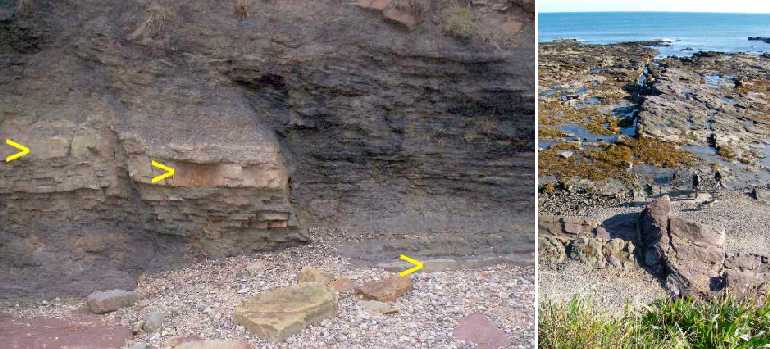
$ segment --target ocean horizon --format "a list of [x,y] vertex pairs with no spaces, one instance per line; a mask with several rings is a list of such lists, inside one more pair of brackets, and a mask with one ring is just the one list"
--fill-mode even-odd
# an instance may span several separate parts
[[770,44],[760,41],[748,41],[749,36],[761,36],[770,37],[770,14],[691,12],[557,12],[539,13],[538,18],[539,42],[547,42],[562,39],[574,39],[582,42],[596,44],[608,44],[629,41],[668,40],[672,45],[657,47],[661,56],[688,56],[699,51],[711,51],[761,53],[770,52]]

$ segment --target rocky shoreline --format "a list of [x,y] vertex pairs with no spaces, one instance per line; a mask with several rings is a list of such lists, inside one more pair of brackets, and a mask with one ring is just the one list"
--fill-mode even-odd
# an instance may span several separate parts
[[[628,301],[650,300],[667,294],[709,296],[729,288],[737,294],[756,294],[768,279],[761,266],[762,255],[770,247],[765,236],[765,221],[770,211],[765,200],[770,181],[768,108],[770,56],[735,53],[697,52],[689,57],[656,58],[656,50],[645,42],[604,45],[589,45],[568,40],[540,44],[539,110],[540,126],[540,220],[539,235],[542,299],[569,299],[570,295],[604,298],[611,293],[610,308],[619,309]],[[680,231],[720,231],[723,238],[704,241],[706,235],[699,233],[683,239],[699,246],[714,246],[708,254],[693,252],[696,257],[677,264],[677,257],[661,252],[651,254],[643,217],[660,200],[670,200],[668,212],[683,218]],[[559,277],[589,283],[591,279],[569,274],[581,269],[590,270],[587,277],[606,280],[590,290],[568,290],[558,286]],[[654,254],[665,264],[655,264]],[[680,259],[686,249],[679,245]],[[692,181],[695,175],[698,179],[697,189]]]

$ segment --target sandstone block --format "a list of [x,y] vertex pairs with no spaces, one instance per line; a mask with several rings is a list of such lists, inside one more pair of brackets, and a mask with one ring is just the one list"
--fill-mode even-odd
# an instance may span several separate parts
[[361,285],[356,288],[356,293],[361,295],[366,299],[376,300],[384,302],[393,302],[410,290],[412,286],[411,278],[408,277],[392,276],[381,280],[368,282]]
[[335,293],[327,287],[318,285],[302,285],[292,287],[278,288],[259,294],[245,301],[235,308],[235,321],[256,335],[274,342],[281,342],[290,336],[299,332],[311,324],[335,316],[337,308],[337,298]]

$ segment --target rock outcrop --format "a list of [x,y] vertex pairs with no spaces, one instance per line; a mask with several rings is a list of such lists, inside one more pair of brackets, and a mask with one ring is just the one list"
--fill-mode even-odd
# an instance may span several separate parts
[[[477,29],[493,29],[505,20],[529,24],[499,42],[457,40],[441,30],[441,6],[428,8],[412,32],[372,11],[334,1],[289,1],[260,3],[258,12],[246,6],[234,11],[228,2],[111,1],[39,2],[24,15],[14,12],[10,2],[0,6],[0,135],[30,146],[31,155],[0,167],[0,296],[86,294],[98,289],[134,288],[137,274],[206,256],[215,257],[270,250],[305,243],[304,227],[325,226],[360,231],[443,233],[473,237],[475,246],[496,245],[532,251],[535,246],[517,247],[531,232],[513,231],[512,226],[532,220],[534,171],[534,30],[531,15],[518,6],[500,7],[474,6]],[[160,183],[151,183],[153,159],[176,168],[175,176]]]
[[745,297],[764,302],[768,294],[770,283],[770,259],[767,255],[751,254],[735,254],[726,256],[723,271],[724,285],[731,293],[740,297]]
[[721,280],[721,272],[725,257],[724,247],[725,237],[725,232],[716,229],[704,224],[690,222],[680,218],[670,216],[670,200],[668,195],[649,203],[643,212],[640,219],[640,244],[644,251],[644,263],[653,270],[659,272],[665,279],[666,287],[672,295],[677,297],[684,296],[707,297],[722,289]]
[[541,215],[539,219],[539,257],[540,263],[551,266],[559,264],[568,258],[596,268],[616,268],[624,270],[632,269],[637,267],[635,242],[611,236],[605,227],[596,221],[582,218]]

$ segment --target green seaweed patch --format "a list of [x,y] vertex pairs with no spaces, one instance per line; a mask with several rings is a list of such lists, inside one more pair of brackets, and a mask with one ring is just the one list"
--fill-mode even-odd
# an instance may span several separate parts
[[730,147],[724,146],[719,146],[717,152],[717,154],[724,158],[729,160],[733,160],[735,159],[737,155],[734,149]]
[[[616,144],[611,144],[603,147],[581,150],[569,143],[554,145],[550,149],[539,152],[539,170],[542,175],[556,177],[561,179],[578,177],[596,181],[611,178],[615,178],[630,184],[633,179],[629,169],[634,164],[647,164],[659,167],[674,168],[693,165],[697,158],[691,153],[679,149],[676,144],[662,141],[647,137],[637,139],[626,139]],[[567,158],[559,156],[560,150],[572,150],[576,153],[571,157]]]
[[544,127],[539,127],[538,132],[539,137],[542,138],[559,138],[564,137],[567,135],[565,133],[553,127],[550,127],[546,126]]
[[[579,109],[573,107],[556,101],[540,102],[539,107],[539,114],[538,118],[541,129],[545,127],[552,127],[568,123],[575,123],[585,128],[594,134],[607,136],[617,134],[620,130],[619,126],[620,120],[616,117],[612,115],[600,112],[596,106],[590,106]],[[565,136],[558,136],[555,130],[549,130],[545,132],[551,136],[549,137],[555,138]]]
[[638,163],[650,164],[658,167],[675,168],[694,165],[697,159],[694,154],[680,149],[676,143],[662,141],[651,137],[642,137],[633,141],[634,156]]
[[589,131],[594,134],[607,136],[616,134],[620,132],[619,121],[617,117],[611,115],[605,114],[599,114],[597,115],[593,115],[590,120],[586,120],[582,125]]
[[630,179],[629,174],[621,167],[617,165],[616,161],[608,161],[602,156],[598,155],[604,151],[598,150],[592,150],[586,151],[580,150],[576,150],[573,156],[565,158],[559,155],[560,150],[559,147],[553,147],[539,153],[539,170],[542,175],[549,176],[553,176],[560,179],[573,178],[584,178],[595,181],[604,180],[610,178],[617,178],[625,181]]

